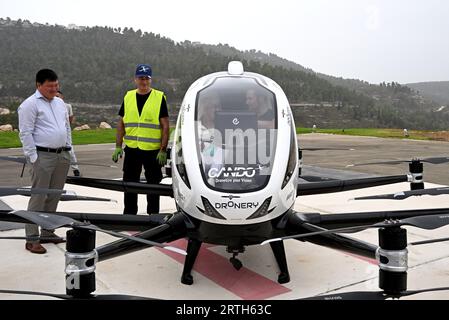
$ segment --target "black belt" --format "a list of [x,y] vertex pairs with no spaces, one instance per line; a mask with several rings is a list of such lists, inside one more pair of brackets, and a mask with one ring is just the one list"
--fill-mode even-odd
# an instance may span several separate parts
[[49,152],[56,153],[61,153],[63,151],[70,151],[71,149],[71,147],[62,147],[54,149],[55,148],[48,148],[44,147],[36,146],[36,150],[39,151]]

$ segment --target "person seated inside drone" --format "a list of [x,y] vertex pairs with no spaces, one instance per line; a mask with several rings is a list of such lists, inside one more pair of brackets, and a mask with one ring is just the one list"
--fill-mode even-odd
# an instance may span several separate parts
[[[198,117],[199,121],[198,125],[199,143],[202,164],[206,173],[212,168],[221,167],[223,160],[223,151],[220,145],[221,138],[216,139],[218,134],[215,126],[215,118],[216,112],[222,110],[220,99],[217,95],[202,95],[199,101],[199,115]],[[210,178],[209,184],[215,185]]]
[[[257,117],[257,125],[258,129],[267,129],[265,134],[258,131],[257,140],[258,148],[263,147],[264,154],[269,155],[271,154],[272,147],[269,143],[273,140],[270,137],[275,134],[272,129],[275,129],[275,118],[273,105],[274,105],[273,99],[265,93],[251,88],[246,93],[246,101],[249,111],[256,113]],[[260,185],[260,181],[264,181],[265,175],[270,174],[269,169],[267,172],[267,163],[262,163],[261,163],[259,158],[257,161],[257,167],[258,173],[254,179],[257,184]]]
[[254,89],[249,89],[246,94],[246,103],[248,107],[249,111],[257,113],[258,124],[258,128],[274,129],[274,112],[272,106],[272,102],[271,104],[267,95],[263,94],[258,95]]

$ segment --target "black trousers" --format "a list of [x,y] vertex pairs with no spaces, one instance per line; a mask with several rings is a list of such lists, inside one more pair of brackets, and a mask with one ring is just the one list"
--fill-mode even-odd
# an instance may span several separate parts
[[[161,167],[156,159],[159,150],[144,151],[137,148],[133,148],[125,147],[125,152],[123,168],[123,181],[135,182],[139,182],[143,166],[146,180],[148,184],[158,184],[162,179]],[[124,214],[131,214],[136,215],[138,211],[138,194],[134,193],[128,193],[124,192]],[[159,213],[159,209],[160,195],[147,195],[147,214]]]

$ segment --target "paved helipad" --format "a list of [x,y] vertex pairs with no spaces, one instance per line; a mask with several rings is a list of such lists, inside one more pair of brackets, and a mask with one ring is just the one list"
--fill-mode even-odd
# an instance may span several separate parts
[[[180,283],[184,257],[169,253],[162,249],[151,248],[99,263],[97,267],[97,293],[119,293],[166,299],[292,299],[327,293],[354,291],[378,291],[378,267],[370,261],[327,248],[288,239],[285,243],[291,279],[289,283],[281,285],[277,283],[277,266],[269,246],[257,246],[247,247],[247,251],[239,257],[245,267],[238,271],[228,262],[229,255],[223,246],[206,246],[202,248],[193,272],[194,284],[189,287]],[[0,289],[29,290],[57,293],[65,293],[64,273],[64,245],[44,244],[48,251],[46,255],[34,255],[24,250],[24,241],[0,240]],[[409,189],[408,183],[333,194],[299,197],[294,208],[298,211],[330,213],[449,207],[449,196],[423,196],[401,201],[385,200],[354,201],[349,200],[357,196],[395,192]],[[436,287],[449,286],[449,242],[409,248],[408,288],[412,290]],[[61,202],[57,210],[79,212],[114,213],[120,214],[122,210],[122,193],[69,185],[65,189],[75,191],[79,194],[116,199],[118,203],[108,202]],[[302,137],[303,146],[309,141],[308,147],[333,147],[348,144],[346,137],[311,135]],[[428,231],[408,227],[408,241],[412,241],[449,236],[449,227]],[[306,154],[304,158],[307,164],[331,168],[330,151]],[[0,198],[5,204],[15,209],[26,209],[28,198],[20,196],[10,196]],[[449,290],[416,295],[403,299],[449,299]],[[385,145],[385,139],[359,138],[350,137],[361,146]],[[377,230],[370,230],[350,235],[377,244]],[[175,212],[174,200],[170,198],[161,198],[162,212]],[[440,152],[425,155],[434,156],[447,153],[449,143],[431,143],[431,147]],[[44,299],[40,297],[0,294],[0,299]],[[97,245],[116,239],[107,235],[97,233]],[[78,157],[80,161],[90,152],[90,146],[79,147]],[[1,236],[24,235],[23,229],[0,232]],[[447,176],[449,164],[432,170],[441,170],[438,185],[442,185],[441,177]],[[109,156],[111,145],[106,145],[96,149]],[[334,151],[333,157],[342,161],[345,151]],[[383,174],[404,174],[404,167],[396,167],[394,171]],[[145,208],[145,196],[139,196],[139,208]],[[372,148],[372,157],[379,159],[378,148]],[[0,154],[21,154],[16,151],[2,150]],[[360,172],[374,173],[370,168],[360,167]],[[361,151],[366,159],[370,157],[368,148]],[[174,245],[185,246],[185,240],[179,240]],[[66,229],[59,229],[57,233],[64,237]],[[397,152],[396,143],[390,145],[393,152]],[[332,168],[343,169],[344,165],[339,163]],[[358,159],[356,149],[351,159]],[[433,187],[437,184],[427,184],[426,187]],[[5,169],[2,162],[0,173]],[[345,174],[334,170],[334,174]],[[407,140],[411,149],[413,143]],[[120,170],[113,171],[120,175]]]

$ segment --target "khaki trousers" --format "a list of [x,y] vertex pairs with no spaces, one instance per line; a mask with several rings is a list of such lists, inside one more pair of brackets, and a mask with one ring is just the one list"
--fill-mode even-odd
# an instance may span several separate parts
[[[63,189],[70,165],[70,153],[66,151],[59,153],[55,153],[38,151],[38,158],[31,166],[32,184],[32,188]],[[28,211],[55,212],[60,198],[60,194],[52,194],[48,195],[44,194],[32,194],[28,204]],[[34,224],[26,224],[25,231],[27,237],[39,236],[39,227]],[[41,232],[41,237],[51,236],[54,230],[43,230]],[[26,241],[30,243],[37,243],[40,241]]]

